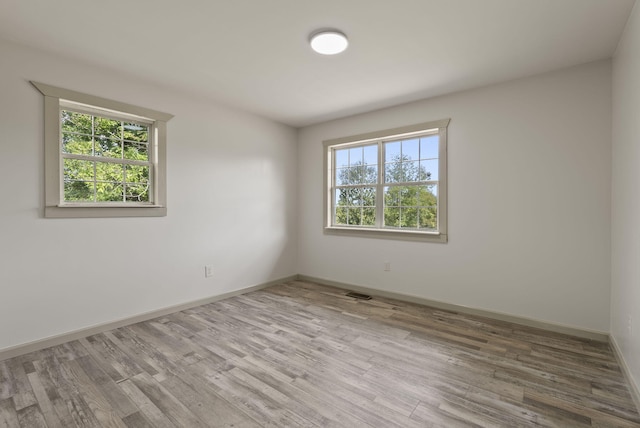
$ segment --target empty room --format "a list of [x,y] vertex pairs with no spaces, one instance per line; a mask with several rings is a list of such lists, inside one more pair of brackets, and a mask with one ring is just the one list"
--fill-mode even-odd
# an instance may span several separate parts
[[325,0],[158,1],[0,0],[0,427],[640,427],[640,21],[640,6],[633,0]]

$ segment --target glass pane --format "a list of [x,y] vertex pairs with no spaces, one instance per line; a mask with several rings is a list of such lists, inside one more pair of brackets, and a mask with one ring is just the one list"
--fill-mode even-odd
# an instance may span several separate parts
[[123,202],[123,186],[121,182],[109,182],[105,183],[103,182],[101,183],[96,183],[96,200],[99,202]]
[[349,158],[348,153],[348,149],[342,149],[340,150],[335,150],[335,166],[336,168],[340,168],[347,167]]
[[378,159],[378,145],[369,145],[371,146],[366,146],[362,149],[364,149],[364,163],[367,165],[376,165],[377,167]]
[[368,183],[377,183],[378,173],[378,171],[377,166],[372,166],[368,165],[363,167],[363,183],[367,184]]
[[72,134],[63,133],[62,138],[62,149],[63,153],[89,155],[93,155],[93,142],[91,136],[84,135]]
[[420,170],[421,180],[426,181],[432,180],[436,181],[439,180],[438,169],[438,158],[433,160],[424,160],[420,161],[420,166],[421,172]]
[[372,187],[366,187],[360,189],[360,196],[362,201],[362,205],[366,207],[375,207],[376,203],[376,188]]
[[349,165],[351,166],[355,166],[362,165],[363,163],[363,148],[361,147],[356,147],[358,148],[353,148],[349,149]]
[[415,186],[404,186],[398,188],[400,193],[399,197],[400,201],[400,205],[403,207],[411,207],[419,205],[418,197],[421,187]]
[[84,202],[92,202],[94,195],[94,181],[69,181],[65,180],[64,185],[64,201],[71,202],[81,201]]
[[363,208],[362,215],[362,225],[367,226],[375,226],[375,218],[376,212],[375,208]]
[[433,230],[437,229],[437,207],[429,207],[425,208],[419,208],[419,228],[431,229]]
[[123,171],[123,165],[110,163],[100,162],[96,162],[96,181],[113,181],[122,183],[124,178]]
[[347,217],[348,209],[344,207],[337,207],[336,210],[335,220],[335,224],[346,225],[347,223]]
[[367,167],[363,165],[364,166],[356,167],[355,166],[354,171],[357,175],[357,179],[356,177],[357,183],[362,184],[367,183],[367,177],[369,173],[371,167]]
[[395,186],[391,187],[384,187],[384,201],[385,207],[389,206],[390,207],[396,207],[400,205],[400,187]]
[[420,166],[419,161],[412,161],[408,162],[402,162],[402,171],[401,178],[402,176],[402,181],[407,182],[418,181],[422,178],[420,172]]
[[335,184],[339,186],[340,185],[350,184],[347,182],[348,178],[348,173],[347,168],[339,168],[335,170]]
[[399,163],[391,163],[385,165],[385,183],[402,182],[404,179],[402,169],[402,163],[398,162]]
[[131,184],[127,183],[125,187],[126,192],[125,197],[126,201],[131,202],[149,202],[148,186],[143,184]]
[[124,144],[124,159],[131,160],[149,161],[148,144],[146,143],[137,143],[125,141]]
[[399,141],[397,142],[384,143],[385,151],[385,163],[395,162],[399,162],[401,159],[401,144]]
[[347,206],[348,204],[348,189],[342,188],[340,189],[336,189],[335,192],[335,205],[338,206]]
[[61,127],[63,132],[68,132],[79,133],[87,135],[92,135],[92,116],[87,114],[78,113],[71,111],[61,110]]
[[149,166],[127,165],[126,168],[126,177],[125,181],[131,183],[147,183],[149,179]]
[[336,184],[338,185],[361,184],[364,178],[363,175],[363,168],[359,166],[354,166],[356,167],[343,168],[336,171]]
[[413,228],[417,228],[418,220],[418,209],[414,207],[408,208],[402,208],[401,217],[401,221],[402,225],[401,227]]
[[420,159],[434,159],[439,157],[438,147],[439,145],[439,135],[433,135],[429,136],[420,138]]
[[358,184],[362,183],[363,179],[362,175],[363,171],[361,167],[359,166],[353,166],[349,168],[349,176],[348,180],[349,184]]
[[148,126],[132,123],[123,123],[123,136],[125,140],[133,141],[138,142],[148,142]]
[[438,185],[436,184],[432,184],[424,187],[427,189],[428,193],[429,192],[437,198],[438,192]]
[[351,191],[349,192],[350,196],[350,205],[353,206],[361,206],[362,204],[362,192],[360,188],[354,188],[349,190]]
[[422,207],[435,206],[437,205],[437,189],[436,185],[431,185],[427,186],[422,186],[419,188],[418,201],[417,205]]
[[347,188],[346,191],[347,197],[346,202],[348,206],[359,206],[360,204],[360,199],[361,193],[359,188]]
[[120,159],[122,158],[122,144],[121,140],[109,139],[105,137],[97,137],[95,140],[95,152],[96,156],[101,156]]
[[65,181],[77,180],[84,181],[94,181],[94,162],[90,161],[81,160],[73,159],[64,159],[63,163],[64,173],[64,177]]
[[122,122],[116,120],[95,116],[94,119],[94,128],[95,136],[105,138],[121,140],[122,138]]
[[419,160],[419,141],[416,137],[416,139],[406,140],[402,141],[402,157],[403,161],[414,160]]
[[347,224],[352,225],[360,225],[361,223],[361,209],[359,208],[348,208],[348,215]]
[[385,226],[390,227],[400,227],[400,208],[392,207],[388,207],[384,209],[384,220]]

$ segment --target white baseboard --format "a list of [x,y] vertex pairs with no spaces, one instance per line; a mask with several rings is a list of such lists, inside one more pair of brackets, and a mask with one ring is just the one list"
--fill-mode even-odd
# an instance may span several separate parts
[[304,275],[298,275],[299,280],[318,283],[355,291],[366,294],[404,301],[456,312],[480,316],[497,320],[510,322],[530,327],[538,328],[553,332],[560,333],[603,342],[609,342],[609,334],[605,332],[582,329],[518,316],[481,309],[453,304],[424,298],[416,296],[382,290],[315,277]]
[[630,393],[639,413],[640,411],[640,389],[638,385],[632,375],[631,371],[628,366],[621,350],[616,340],[614,335],[610,335],[610,342],[615,356],[630,386]]
[[0,349],[0,361],[43,349],[96,334],[133,324],[168,315],[177,312],[228,298],[253,291],[259,290],[279,283],[291,281],[297,279],[298,275],[294,275],[286,277],[226,293],[171,306],[116,320],[99,324],[84,328],[34,341],[2,349]]

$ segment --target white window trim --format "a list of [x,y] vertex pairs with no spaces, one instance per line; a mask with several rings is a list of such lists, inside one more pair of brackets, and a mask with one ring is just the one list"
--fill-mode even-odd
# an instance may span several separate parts
[[[342,235],[403,240],[423,241],[444,243],[448,242],[447,221],[447,196],[448,192],[447,179],[447,129],[450,119],[434,121],[401,127],[323,141],[323,192],[324,196],[323,209],[323,228],[325,234]],[[438,231],[425,231],[349,226],[337,226],[332,224],[332,206],[333,194],[332,189],[334,181],[333,150],[336,146],[346,146],[357,145],[400,137],[404,135],[428,131],[435,130],[440,137],[439,143],[438,202]],[[379,159],[378,168],[382,165]]]
[[[31,82],[44,96],[45,190],[45,199],[44,216],[50,218],[93,217],[153,217],[166,216],[167,211],[166,198],[166,123],[174,116],[153,110],[36,82]],[[61,200],[62,178],[62,163],[60,129],[60,107],[65,101],[117,112],[120,116],[127,115],[147,119],[150,123],[150,151],[154,151],[152,176],[153,204],[135,204],[65,203]]]

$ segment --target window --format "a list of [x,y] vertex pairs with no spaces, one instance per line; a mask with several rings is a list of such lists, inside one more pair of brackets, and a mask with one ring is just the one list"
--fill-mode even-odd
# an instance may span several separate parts
[[440,242],[447,242],[446,201],[447,187],[446,183],[447,129],[449,119],[327,141],[324,142],[325,154],[325,209],[324,228],[326,233],[351,234],[399,239],[415,239]]
[[172,116],[164,113],[38,83],[31,82],[45,97],[45,217],[105,217],[166,216],[166,123]]

